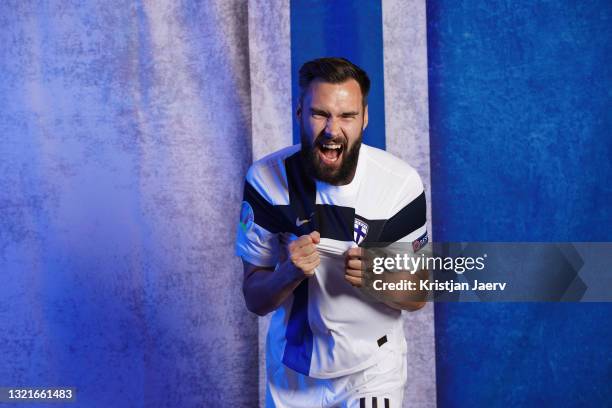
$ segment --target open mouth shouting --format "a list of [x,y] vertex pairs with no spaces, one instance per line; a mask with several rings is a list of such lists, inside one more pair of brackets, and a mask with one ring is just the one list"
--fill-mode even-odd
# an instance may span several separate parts
[[342,157],[345,149],[344,144],[332,141],[323,141],[316,144],[316,148],[320,161],[327,166],[332,167],[339,167],[342,162]]

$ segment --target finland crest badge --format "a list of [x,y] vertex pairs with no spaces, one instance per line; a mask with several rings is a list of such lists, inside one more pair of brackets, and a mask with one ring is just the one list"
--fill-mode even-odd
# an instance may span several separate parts
[[368,232],[368,224],[365,222],[355,217],[354,222],[354,242],[358,245],[360,245],[366,237]]

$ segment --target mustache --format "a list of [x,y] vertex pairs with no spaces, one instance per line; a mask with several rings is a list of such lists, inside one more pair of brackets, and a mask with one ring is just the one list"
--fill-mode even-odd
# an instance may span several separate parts
[[341,145],[345,147],[348,145],[348,141],[346,137],[344,136],[340,136],[332,138],[325,136],[325,131],[321,131],[313,141],[311,145],[312,146],[321,145],[327,143],[341,144]]

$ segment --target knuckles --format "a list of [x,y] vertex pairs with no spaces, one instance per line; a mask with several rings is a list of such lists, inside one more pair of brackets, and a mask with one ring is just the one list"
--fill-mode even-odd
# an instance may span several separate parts
[[310,235],[305,235],[287,244],[288,260],[296,267],[301,270],[306,276],[310,276],[314,275],[314,269],[319,266],[320,262],[319,254],[316,250],[316,246],[313,241]]
[[355,248],[351,248],[347,251],[347,255],[350,257],[361,257],[362,255],[362,248],[358,247],[353,247]]

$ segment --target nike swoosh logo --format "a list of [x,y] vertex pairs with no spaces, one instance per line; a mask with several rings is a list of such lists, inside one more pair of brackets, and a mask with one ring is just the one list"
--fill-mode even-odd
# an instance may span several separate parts
[[296,226],[299,227],[306,223],[310,222],[310,219],[301,220],[298,218],[300,217],[296,218]]
[[297,227],[299,227],[311,221],[311,219],[314,214],[314,213],[309,216],[311,217],[303,220],[302,219],[301,221],[299,217],[296,218],[296,222],[295,223]]

